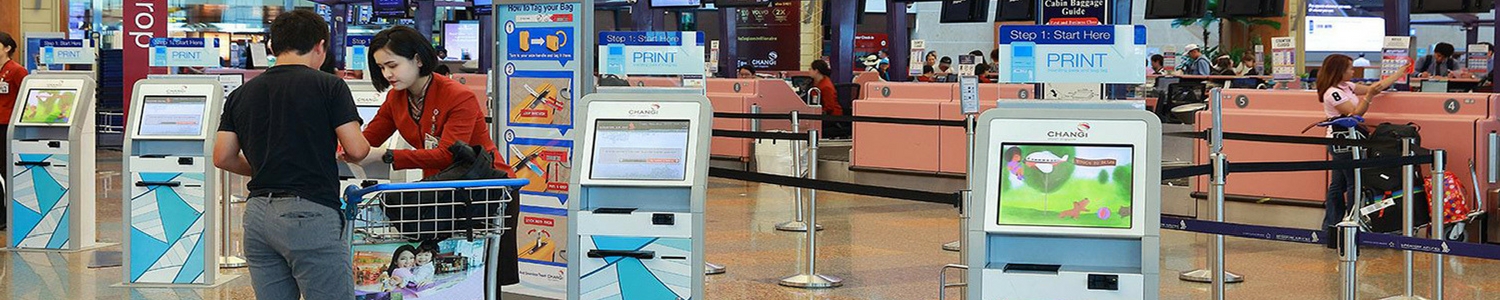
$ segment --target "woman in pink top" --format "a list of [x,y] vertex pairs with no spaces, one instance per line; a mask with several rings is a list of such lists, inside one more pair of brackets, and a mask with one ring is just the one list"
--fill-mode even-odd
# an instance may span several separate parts
[[[1348,116],[1363,116],[1367,111],[1371,102],[1380,92],[1389,87],[1398,79],[1404,77],[1409,70],[1409,65],[1401,71],[1387,76],[1380,81],[1368,86],[1351,82],[1354,75],[1351,57],[1340,54],[1334,54],[1325,58],[1319,71],[1316,86],[1322,108],[1328,118]],[[1346,194],[1352,194],[1353,169],[1333,171],[1325,197],[1325,216],[1323,223],[1325,232],[1329,233],[1325,247],[1335,248],[1336,242],[1334,226],[1343,219],[1351,206],[1352,199],[1347,198]],[[1348,148],[1329,146],[1330,160],[1353,160]],[[1342,136],[1349,129],[1330,125],[1329,137]]]

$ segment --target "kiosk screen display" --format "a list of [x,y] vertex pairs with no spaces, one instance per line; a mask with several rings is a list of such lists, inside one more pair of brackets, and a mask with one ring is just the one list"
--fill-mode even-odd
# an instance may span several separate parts
[[206,101],[206,97],[198,96],[145,96],[143,102],[140,117],[140,126],[137,132],[138,136],[198,136],[202,134]]
[[26,97],[22,113],[19,119],[20,123],[51,125],[69,124],[72,111],[78,97],[78,91],[71,89],[31,89]]
[[590,178],[598,180],[661,180],[676,181],[685,179],[688,142],[690,121],[684,120],[600,120],[596,121]]
[[1023,144],[1002,144],[1000,186],[997,225],[1105,228],[1129,229],[1132,225],[1131,216],[1133,202],[1133,147],[1128,145]]
[[357,106],[357,112],[362,120],[361,129],[367,126],[374,119],[378,112],[379,106]]

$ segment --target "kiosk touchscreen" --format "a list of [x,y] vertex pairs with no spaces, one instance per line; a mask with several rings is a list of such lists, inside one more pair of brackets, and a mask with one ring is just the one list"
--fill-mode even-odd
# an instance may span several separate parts
[[582,112],[575,121],[584,127],[575,159],[582,167],[571,175],[577,199],[568,203],[570,225],[568,229],[573,242],[568,244],[568,300],[613,299],[703,299],[703,215],[712,109],[707,98],[700,94],[600,93],[585,96]]
[[223,179],[210,158],[224,96],[222,85],[212,77],[196,78],[147,78],[136,83],[128,112],[121,174],[125,177],[122,193],[125,230],[122,259],[126,285],[213,285],[218,278],[220,203],[218,189]]
[[971,211],[975,212],[966,235],[970,249],[965,260],[970,264],[968,299],[1157,299],[1159,294],[1159,195],[1161,126],[1158,117],[1131,104],[1096,101],[1056,101],[1050,103],[1006,100],[980,116],[974,150]]
[[8,141],[11,154],[7,159],[6,194],[10,196],[8,207],[9,248],[20,249],[77,251],[99,246],[95,239],[95,162],[96,142],[94,82],[89,75],[71,74],[38,74],[25,78],[11,116]]

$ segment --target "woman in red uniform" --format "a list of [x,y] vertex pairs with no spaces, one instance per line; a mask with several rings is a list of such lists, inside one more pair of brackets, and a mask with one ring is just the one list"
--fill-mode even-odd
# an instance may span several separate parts
[[[410,27],[398,26],[379,32],[371,41],[368,61],[371,81],[378,90],[389,90],[386,100],[364,130],[364,137],[370,141],[386,141],[393,133],[399,133],[403,140],[417,148],[412,150],[388,150],[373,147],[370,157],[376,157],[398,169],[422,169],[425,178],[434,175],[452,164],[453,158],[447,147],[457,142],[480,146],[495,155],[494,168],[504,171],[514,178],[514,173],[504,160],[492,139],[476,95],[460,83],[445,76],[434,74],[433,70],[439,65],[434,49],[426,38]],[[501,237],[501,257],[508,258],[500,260],[501,285],[518,281],[514,257],[517,249],[513,230],[509,230]],[[506,228],[514,228],[519,205],[507,205],[505,214],[513,217],[506,219]]]
[[[27,70],[19,63],[12,59],[17,47],[16,41],[8,33],[0,32],[0,127],[8,126],[13,108],[19,95],[22,81],[28,74]],[[0,129],[0,156],[9,157],[8,144],[7,130]],[[6,218],[8,214],[5,209],[7,204],[0,203],[0,230],[6,230]],[[4,193],[4,189],[0,187],[0,196]]]

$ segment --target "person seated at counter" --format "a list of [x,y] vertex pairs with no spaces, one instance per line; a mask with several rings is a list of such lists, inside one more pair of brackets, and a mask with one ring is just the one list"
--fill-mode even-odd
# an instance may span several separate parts
[[756,72],[754,65],[746,64],[738,67],[737,70],[737,79],[757,79]]
[[889,81],[890,77],[889,73],[890,63],[889,58],[881,58],[878,62],[876,71],[882,80]]
[[1150,57],[1149,61],[1150,67],[1151,75],[1163,75],[1163,72],[1166,70],[1164,64],[1164,56],[1160,54],[1155,54]]
[[[832,70],[829,64],[823,60],[815,60],[810,64],[811,76],[814,80],[815,86],[820,93],[820,99],[822,107],[822,114],[827,115],[839,116],[846,115],[838,96],[838,92],[831,78]],[[835,138],[848,137],[851,132],[849,122],[823,121],[823,137],[830,138]]]
[[933,74],[937,77],[944,77],[952,73],[954,71],[951,69],[952,61],[951,57],[947,57],[945,56],[940,59],[938,64]]
[[1434,46],[1433,53],[1418,59],[1414,67],[1418,77],[1445,77],[1456,78],[1465,75],[1457,62],[1453,56],[1455,50],[1453,45],[1444,42],[1440,42]]
[[1213,69],[1213,75],[1230,76],[1236,76],[1235,71],[1233,66],[1233,62],[1230,56],[1226,55],[1221,55],[1215,59]]
[[1185,47],[1187,51],[1184,61],[1178,68],[1182,73],[1182,75],[1210,75],[1212,70],[1210,62],[1204,55],[1198,45],[1194,44],[1190,44]]
[[1242,55],[1238,66],[1235,67],[1235,75],[1240,76],[1257,76],[1261,74],[1257,68],[1255,55],[1251,53],[1247,53]]
[[927,74],[936,72],[936,65],[938,62],[938,56],[936,51],[929,51],[925,56],[923,67],[923,73],[925,77]]
[[443,60],[448,59],[448,51],[443,47],[435,47],[437,59],[439,60]]

